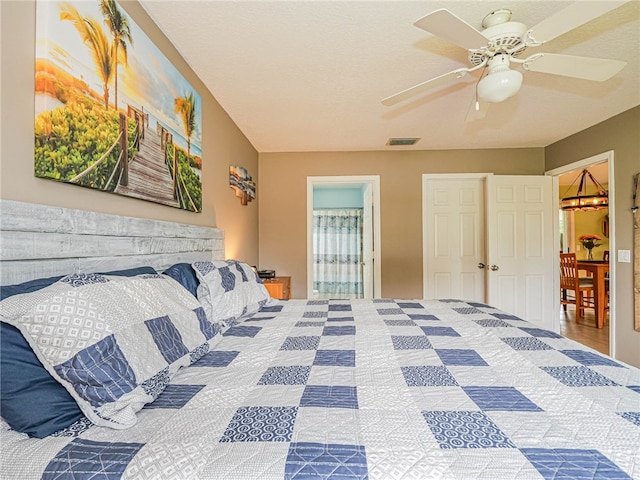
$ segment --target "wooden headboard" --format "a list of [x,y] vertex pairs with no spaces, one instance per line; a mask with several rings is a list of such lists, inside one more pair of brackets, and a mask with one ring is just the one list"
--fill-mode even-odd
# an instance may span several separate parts
[[76,273],[100,272],[149,265],[161,271],[174,263],[224,259],[224,232],[216,228],[137,218],[5,200],[0,200],[0,285],[8,285],[39,278]]

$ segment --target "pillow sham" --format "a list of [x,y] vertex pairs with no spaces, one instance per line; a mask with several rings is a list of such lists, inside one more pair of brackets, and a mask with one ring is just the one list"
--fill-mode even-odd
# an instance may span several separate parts
[[197,289],[197,297],[204,309],[210,322],[227,328],[243,316],[255,313],[272,300],[269,294],[257,275],[248,264],[234,260],[216,261],[196,262],[192,264],[200,283]]
[[179,263],[173,265],[165,270],[163,274],[168,276],[174,279],[190,292],[195,297],[197,297],[197,290],[199,283],[199,281],[193,268],[189,263]]
[[209,323],[199,302],[172,279],[159,274],[123,277],[94,274],[72,274],[39,291],[6,299],[0,303],[0,320],[18,328],[44,367],[73,397],[84,414],[95,424],[120,429],[136,424],[136,412],[159,395],[179,369],[196,361],[207,352],[221,329]]
[[[64,387],[54,379],[42,365],[24,337],[17,328],[7,323],[0,322],[0,415],[12,429],[36,438],[43,438],[67,427],[84,416],[74,399]],[[37,279],[14,285],[0,286],[0,300],[13,296],[37,291],[54,283],[64,276]],[[107,273],[111,275],[130,276],[157,273],[151,266],[144,266]]]

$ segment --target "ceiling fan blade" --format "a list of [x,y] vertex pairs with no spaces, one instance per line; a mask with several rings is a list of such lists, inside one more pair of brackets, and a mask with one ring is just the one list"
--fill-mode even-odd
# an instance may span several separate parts
[[392,95],[383,99],[382,103],[387,106],[393,105],[416,95],[431,88],[450,80],[452,77],[461,78],[471,70],[467,68],[461,68],[431,79]]
[[487,46],[488,40],[476,29],[446,9],[439,9],[417,20],[414,25],[426,31],[468,50],[475,50]]
[[548,53],[540,53],[532,56],[523,61],[523,68],[526,70],[550,74],[559,75],[595,81],[606,81],[620,71],[626,64],[626,62],[617,60]]
[[598,17],[610,11],[627,2],[629,0],[613,0],[609,1],[578,1],[559,11],[547,18],[531,28],[532,36],[536,43],[545,43]]

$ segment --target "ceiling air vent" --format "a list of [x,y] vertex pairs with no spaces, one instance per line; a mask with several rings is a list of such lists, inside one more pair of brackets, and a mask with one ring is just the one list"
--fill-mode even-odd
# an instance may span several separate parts
[[419,138],[390,138],[387,143],[388,146],[409,146],[414,145],[421,139]]

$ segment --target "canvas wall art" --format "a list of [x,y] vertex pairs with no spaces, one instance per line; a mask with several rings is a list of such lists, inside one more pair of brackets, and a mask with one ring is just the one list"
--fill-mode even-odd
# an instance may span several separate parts
[[202,101],[197,92],[115,0],[66,1],[36,0],[35,126],[34,172],[36,176],[155,202],[200,213],[202,202]]
[[230,186],[235,192],[236,196],[240,198],[241,204],[246,206],[249,202],[256,198],[256,191],[255,182],[253,181],[251,176],[245,168],[240,166],[229,166],[229,180]]

